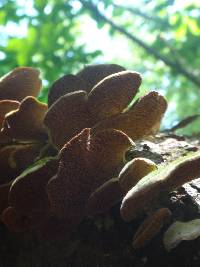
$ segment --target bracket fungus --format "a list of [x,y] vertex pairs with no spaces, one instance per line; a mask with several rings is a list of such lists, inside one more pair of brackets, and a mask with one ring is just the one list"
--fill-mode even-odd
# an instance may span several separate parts
[[[121,216],[126,222],[134,219],[152,200],[160,198],[164,192],[168,192],[188,181],[200,176],[200,156],[199,152],[162,168],[156,170],[156,165],[148,159],[135,159],[125,164],[124,159],[125,153],[130,147],[134,147],[134,141],[156,133],[159,129],[160,123],[167,107],[166,99],[154,90],[140,98],[131,106],[132,101],[138,92],[142,79],[139,73],[126,70],[117,64],[100,64],[86,67],[76,74],[67,74],[54,82],[49,90],[48,101],[48,106],[40,102],[35,98],[38,94],[41,86],[38,70],[25,67],[16,69],[0,80],[0,162],[2,172],[0,182],[0,205],[1,219],[9,229],[17,232],[35,229],[42,235],[46,237],[58,237],[69,236],[85,216],[89,216],[108,211],[111,207],[122,200]],[[170,212],[166,209],[158,211],[140,227],[134,238],[134,248],[141,247],[153,237],[169,216]]]
[[[60,148],[75,135],[85,128],[90,128],[94,126],[99,122],[109,117],[122,112],[127,106],[137,92],[141,82],[140,74],[136,72],[126,71],[122,71],[108,76],[93,87],[88,95],[85,90],[71,92],[62,96],[55,101],[46,114],[44,122],[49,131],[50,138],[53,144],[59,148]],[[54,92],[56,95],[56,88]],[[119,126],[117,129],[121,130]]]
[[136,232],[133,239],[133,248],[135,249],[139,249],[145,246],[160,230],[169,220],[171,215],[171,211],[167,208],[161,208],[156,211],[149,217],[143,222]]
[[66,142],[70,140],[73,136],[77,134],[83,129],[87,127],[89,123],[89,115],[87,109],[87,97],[86,92],[82,91],[75,91],[75,92],[67,94],[61,97],[51,106],[46,114],[44,119],[44,123],[49,130],[52,143],[56,145],[60,150]]
[[8,221],[4,218],[12,218],[19,222],[20,214],[17,214],[13,207],[9,207],[9,195],[12,183],[28,166],[34,162],[39,155],[41,148],[45,145],[47,136],[43,121],[44,114],[46,113],[47,107],[45,104],[41,103],[35,98],[38,94],[41,87],[41,81],[39,77],[40,72],[36,69],[27,67],[21,67],[15,69],[0,79],[0,123],[1,127],[0,138],[0,155],[1,177],[0,181],[1,201],[0,205],[3,220]]
[[63,147],[60,153],[60,162],[57,175],[50,180],[47,185],[47,191],[52,210],[59,218],[66,217],[77,216],[84,211],[87,201],[91,193],[109,179],[115,176],[118,168],[123,164],[123,157],[125,152],[132,144],[128,136],[121,132],[116,130],[109,130],[101,132],[95,135],[91,134],[91,129],[85,129],[73,138]]
[[86,91],[88,94],[94,86],[104,78],[108,76],[109,75],[126,70],[123,67],[116,64],[99,64],[97,65],[91,65],[87,66],[83,69],[76,75],[71,74],[67,74],[63,76],[57,80],[53,83],[49,90],[48,99],[48,105],[49,107],[58,99],[66,94],[71,93],[77,91]]
[[129,109],[125,112],[110,117],[100,122],[94,126],[94,131],[96,132],[101,130],[110,128],[119,129],[127,134],[131,138],[134,140],[140,139],[152,134],[156,133],[160,126],[160,123],[165,112],[167,107],[167,103],[163,96],[159,95],[156,91],[151,91],[142,97]]
[[4,205],[2,209],[4,208],[2,219],[5,224],[11,229],[16,232],[24,231],[29,230],[42,224],[49,218],[51,213],[49,207],[49,203],[48,198],[46,192],[46,185],[49,179],[57,172],[58,164],[58,160],[55,158],[47,158],[35,163],[34,165],[23,172],[11,182],[0,187],[0,192],[3,191],[5,200],[7,197],[7,201],[4,200]]
[[165,233],[164,235],[163,242],[165,247],[168,252],[173,249],[182,241],[187,241],[195,239],[199,237],[200,235],[200,230],[199,232],[200,226],[200,218],[185,222],[177,221],[172,224]]
[[18,211],[25,214],[28,214],[36,212],[40,212],[45,211],[49,209],[49,203],[48,198],[46,192],[46,185],[52,176],[56,174],[58,167],[58,158],[47,158],[41,160],[37,162],[31,167],[27,170],[26,170],[14,180],[12,184],[10,189],[8,201],[9,201],[9,205],[13,207]]
[[127,193],[130,189],[136,185],[138,181],[151,172],[157,169],[157,165],[152,161],[148,159],[144,158],[134,158],[134,159],[128,162],[121,171],[119,175],[119,182],[120,186],[125,193]]
[[[92,128],[95,132],[110,128],[121,130],[130,136],[133,140],[140,139],[155,132],[159,129],[160,122],[167,108],[167,103],[164,97],[155,92],[151,92],[144,96],[131,107],[127,108],[137,93],[142,81],[140,74],[136,72],[124,70],[124,68],[117,65],[110,64],[104,69],[104,65],[100,66],[89,66],[78,74],[65,76],[54,83],[50,89],[49,96],[49,104],[50,108],[46,114],[44,121],[49,133],[50,138],[53,144],[60,149],[68,141],[75,135],[85,128]],[[87,84],[90,84],[89,88],[88,90]]]
[[110,179],[103,184],[94,191],[90,196],[87,206],[88,213],[91,215],[108,211],[112,206],[119,202],[132,187],[142,178],[146,175],[158,168],[157,167],[156,164],[150,160],[143,158],[135,158],[124,166],[118,175],[118,177]]
[[26,97],[21,103],[18,109],[10,112],[6,114],[1,132],[11,138],[21,140],[33,140],[42,138],[45,134],[45,129],[43,123],[43,119],[47,109],[46,105],[40,102],[35,98],[30,96],[31,97]]
[[114,115],[122,112],[128,105],[136,94],[141,83],[141,78],[140,74],[136,72],[127,71],[123,71],[108,76],[106,77],[94,86],[88,95],[88,107],[91,114],[94,114],[98,121],[100,121]]
[[122,218],[126,221],[130,221],[135,218],[138,214],[142,212],[145,206],[154,200],[161,198],[164,193],[169,192],[186,183],[200,176],[200,152],[198,151],[175,161],[171,163],[167,166],[162,167],[155,171],[142,178],[132,189],[128,191],[122,202],[121,209],[121,214]]

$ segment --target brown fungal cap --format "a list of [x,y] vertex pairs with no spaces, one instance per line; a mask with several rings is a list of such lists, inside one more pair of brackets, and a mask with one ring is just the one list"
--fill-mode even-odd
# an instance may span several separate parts
[[129,111],[132,116],[135,117],[136,123],[137,125],[137,120],[138,118],[138,123],[139,125],[139,119],[141,124],[143,121],[144,127],[143,131],[147,134],[145,135],[154,134],[159,130],[161,121],[167,108],[167,102],[165,98],[157,92],[155,91],[150,91],[139,99],[131,108]]
[[54,158],[48,158],[41,160],[32,167],[24,171],[21,175],[16,178],[12,184],[9,195],[9,204],[13,207],[18,211],[24,214],[29,214],[37,212],[44,212],[49,209],[49,203],[47,195],[45,189],[46,189],[46,185],[50,178],[57,172],[58,166],[58,160]]
[[27,96],[37,96],[40,90],[41,86],[41,81],[39,77],[39,70],[29,67],[18,67],[20,68],[16,68],[1,78],[0,83],[0,100],[8,99],[21,101],[23,99]]
[[85,81],[87,86],[87,92],[91,92],[89,91],[99,82],[107,76],[125,70],[125,68],[119,65],[115,64],[100,64],[96,65],[91,65],[87,66],[77,74],[77,76]]
[[167,103],[164,97],[160,95],[156,92],[152,91],[144,96],[129,110],[127,112],[112,116],[100,122],[94,126],[93,130],[96,132],[101,130],[106,129],[112,128],[121,130],[129,136],[134,140],[140,139],[148,135],[155,133],[158,129],[160,125],[160,122],[165,112],[167,107]]
[[104,176],[105,181],[111,177],[117,176],[120,170],[124,164],[124,160],[125,152],[131,147],[135,145],[131,139],[127,135],[121,131],[113,129],[107,129],[96,134],[92,133],[91,138],[92,142],[90,144],[91,151],[94,155],[93,160],[94,158],[94,167],[97,173],[100,171],[102,180]]
[[122,202],[121,208],[120,210],[122,218],[126,221],[129,221],[135,218],[144,208],[148,203],[157,198],[161,198],[164,193],[167,193],[175,189],[185,183],[200,176],[200,151],[187,156],[173,162],[166,166],[160,168],[144,177],[127,193]]
[[57,176],[53,177],[47,184],[47,191],[53,212],[59,217],[77,216],[82,211],[86,201],[87,197],[91,192],[91,187],[90,164],[91,166],[90,158],[88,158],[89,151],[87,147],[88,140],[90,136],[90,129],[85,129],[66,144],[62,149],[60,153],[60,162]]
[[18,109],[7,114],[4,121],[2,132],[3,133],[9,137],[14,139],[25,140],[32,140],[39,139],[46,136],[45,129],[43,124],[43,120],[45,113],[47,109],[47,105],[40,102],[35,98],[30,96],[24,99],[21,103]]
[[71,74],[67,74],[55,81],[51,87],[50,86],[48,97],[48,105],[49,107],[58,99],[62,96],[68,93],[71,93],[75,91],[84,91],[86,90],[86,86],[85,81],[75,75]]
[[88,96],[88,106],[91,113],[94,114],[97,120],[101,120],[111,116],[122,112],[127,106],[131,100],[136,94],[141,83],[141,78],[140,74],[136,72],[127,71],[123,71],[108,76],[95,85],[91,91]]
[[78,91],[71,93],[67,94],[61,97],[51,106],[46,115],[44,119],[44,123],[48,129],[52,143],[59,148],[63,148],[61,147],[74,136],[80,132],[83,128],[88,127],[90,117],[87,111],[87,96],[86,92],[82,91]]
[[143,222],[141,226],[138,229],[134,236],[133,241],[133,248],[135,249],[139,249],[143,247],[148,243],[159,233],[161,228],[168,222],[171,215],[171,211],[167,208],[161,208],[155,212]]
[[156,170],[157,168],[156,164],[152,161],[148,159],[144,158],[135,158],[129,162],[124,166],[119,175],[119,183],[124,193],[127,193],[138,181],[149,173]]
[[73,138],[63,147],[60,153],[60,163],[57,176],[50,180],[47,185],[47,190],[52,209],[55,214],[60,217],[73,216],[77,216],[85,210],[85,205],[91,193],[97,188],[113,176],[123,161],[123,155],[126,149],[128,149],[131,145],[129,138],[122,132],[115,130],[110,130],[102,132],[97,135],[91,135],[91,129],[84,129],[83,131]]

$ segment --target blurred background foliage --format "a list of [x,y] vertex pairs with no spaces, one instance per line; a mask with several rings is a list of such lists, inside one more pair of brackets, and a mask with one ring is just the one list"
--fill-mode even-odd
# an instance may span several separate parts
[[[0,0],[0,72],[1,76],[17,66],[33,66],[41,69],[43,81],[43,90],[39,99],[45,102],[50,84],[64,74],[69,73],[75,73],[86,64],[101,63],[118,63],[129,69],[141,72],[143,76],[143,84],[141,88],[141,94],[150,89],[158,90],[166,96],[169,102],[169,107],[164,123],[165,128],[171,127],[179,121],[187,116],[200,113],[200,7],[200,0],[137,0],[133,1],[112,0]],[[200,118],[181,131],[187,134],[200,133]]]

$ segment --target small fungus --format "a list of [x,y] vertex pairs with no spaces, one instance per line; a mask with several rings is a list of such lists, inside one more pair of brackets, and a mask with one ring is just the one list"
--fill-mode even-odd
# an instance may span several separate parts
[[144,158],[134,158],[134,159],[127,163],[121,171],[119,175],[119,183],[123,191],[123,192],[127,193],[131,188],[135,186],[136,183],[149,173],[157,169],[157,168],[156,164],[152,161],[148,159]]
[[188,241],[193,240],[199,237],[200,235],[200,218],[185,222],[177,221],[175,222],[171,225],[170,226],[165,233],[163,238],[163,242],[165,247],[168,252],[176,247],[180,242],[184,241]]
[[161,228],[168,222],[171,215],[171,211],[167,208],[161,208],[156,211],[144,221],[136,232],[133,239],[133,248],[135,249],[139,249],[143,247],[149,242],[159,233]]

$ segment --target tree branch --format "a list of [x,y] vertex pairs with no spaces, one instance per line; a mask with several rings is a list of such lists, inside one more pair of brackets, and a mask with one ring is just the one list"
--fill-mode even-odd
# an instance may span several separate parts
[[154,58],[158,59],[162,61],[173,70],[178,73],[182,74],[184,76],[197,86],[200,87],[200,79],[194,75],[194,74],[183,67],[180,63],[176,62],[173,61],[159,53],[159,52],[152,47],[147,44],[143,41],[138,38],[127,31],[121,26],[118,25],[99,11],[97,7],[92,3],[86,0],[79,0],[80,3],[94,15],[94,17],[106,23],[111,26],[113,30],[122,34],[127,37],[127,38],[141,47],[148,53],[155,57]]
[[120,5],[113,3],[112,5],[116,8],[122,9],[126,11],[128,11],[133,14],[141,17],[146,20],[153,21],[155,23],[159,24],[159,25],[161,24],[165,26],[170,27],[170,26],[167,20],[163,20],[160,18],[156,16],[150,15],[140,11],[139,9],[127,6],[121,5]]

